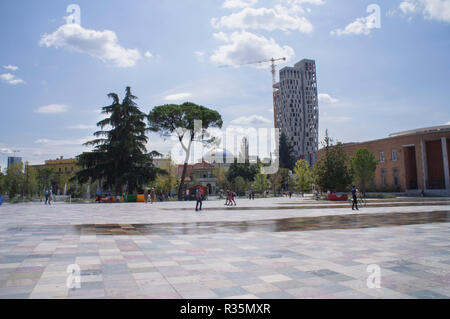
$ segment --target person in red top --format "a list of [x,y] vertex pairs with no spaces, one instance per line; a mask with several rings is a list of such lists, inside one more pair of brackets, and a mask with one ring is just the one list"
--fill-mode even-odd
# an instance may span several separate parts
[[235,199],[235,194],[230,188],[229,197],[229,203],[231,207],[233,202],[235,207],[236,205],[236,203],[234,197]]
[[154,188],[151,188],[150,196],[151,200],[152,205],[153,203],[153,202],[155,199],[155,192]]

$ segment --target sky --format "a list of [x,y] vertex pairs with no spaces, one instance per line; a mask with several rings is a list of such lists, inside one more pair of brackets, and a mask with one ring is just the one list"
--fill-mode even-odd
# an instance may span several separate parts
[[[225,127],[273,127],[272,97],[270,64],[241,65],[247,63],[286,56],[287,62],[277,64],[277,69],[294,64],[304,58],[315,59],[319,99],[319,139],[323,139],[326,128],[334,141],[355,142],[386,137],[390,133],[430,126],[450,124],[450,0],[349,0],[345,1],[327,0],[131,0],[62,1],[0,0],[0,166],[5,169],[7,156],[17,155],[34,165],[60,156],[73,157],[88,149],[81,144],[91,139],[97,122],[103,118],[99,108],[111,104],[107,94],[115,91],[123,99],[126,87],[130,86],[140,108],[147,114],[156,105],[189,101],[220,111]],[[173,152],[174,141],[163,139],[153,132],[149,136],[148,151]]]

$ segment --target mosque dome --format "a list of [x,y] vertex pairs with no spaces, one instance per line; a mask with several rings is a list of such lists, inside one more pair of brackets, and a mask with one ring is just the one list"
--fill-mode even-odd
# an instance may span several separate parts
[[210,164],[219,163],[226,163],[231,161],[234,160],[234,156],[232,153],[225,149],[219,148],[214,148],[204,154],[203,159],[207,162],[212,163]]

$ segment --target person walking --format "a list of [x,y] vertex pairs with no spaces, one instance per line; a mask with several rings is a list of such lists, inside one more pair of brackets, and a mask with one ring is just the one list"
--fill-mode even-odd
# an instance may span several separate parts
[[251,192],[251,196],[253,201],[255,198],[254,199],[255,195],[255,193],[252,189]]
[[150,193],[151,204],[153,204],[153,203],[155,199],[155,191],[153,187],[152,186]]
[[102,193],[100,188],[101,187],[97,188],[96,195],[96,202],[100,202],[99,203],[101,202]]
[[196,205],[196,206],[195,210],[197,211],[202,210],[202,202],[203,198],[202,197],[201,191],[198,187],[195,191]]
[[148,203],[149,192],[148,191],[148,187],[145,187],[144,192],[144,197],[145,203]]
[[357,204],[357,194],[358,190],[356,189],[355,185],[352,185],[351,194],[352,192],[352,200],[353,198],[352,205],[352,210],[355,210],[356,207],[356,210],[359,210]]
[[227,198],[226,196],[226,198],[225,205],[228,206],[230,202],[230,190],[227,190],[226,193]]
[[49,201],[49,192],[48,188],[45,188],[44,192],[45,198],[45,205],[47,205]]
[[50,188],[49,191],[49,201],[48,202],[50,206],[53,199],[53,195],[52,188]]
[[232,205],[233,202],[235,207],[236,205],[235,199],[234,199],[236,194],[231,189],[230,192],[230,196],[229,194],[230,198],[230,202],[229,203],[231,207]]

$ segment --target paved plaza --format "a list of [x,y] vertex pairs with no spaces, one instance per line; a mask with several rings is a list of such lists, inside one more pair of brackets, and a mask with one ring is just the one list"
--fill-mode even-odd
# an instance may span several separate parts
[[[194,212],[195,202],[177,202],[98,204],[74,204],[56,203],[49,207],[41,203],[19,204],[5,204],[0,207],[0,298],[450,298],[450,198],[401,198],[390,200],[372,200],[355,215],[347,203],[318,202],[297,197],[285,198],[249,199],[237,199],[238,207],[227,207],[222,200],[204,201],[202,212]],[[81,282],[79,288],[68,288],[68,265],[79,265]],[[371,274],[369,264],[380,268],[380,288],[369,288],[366,281]]]

